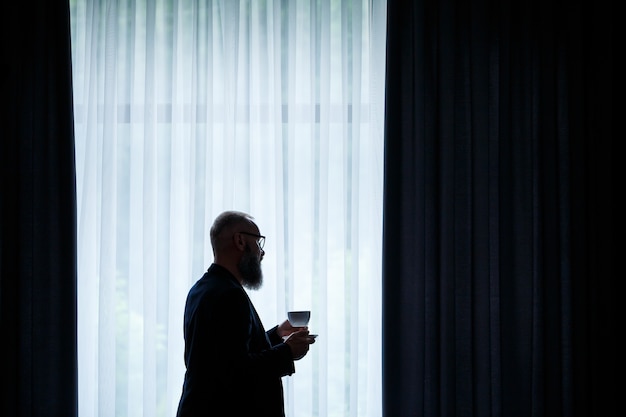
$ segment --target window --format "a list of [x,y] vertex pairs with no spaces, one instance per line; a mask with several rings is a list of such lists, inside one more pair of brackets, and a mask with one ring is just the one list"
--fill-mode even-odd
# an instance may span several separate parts
[[284,320],[289,309],[311,309],[311,331],[320,335],[308,356],[296,363],[296,373],[284,379],[287,413],[290,417],[381,416],[381,270],[385,3],[381,1],[105,1],[71,0],[78,209],[78,269],[79,405],[81,417],[138,416],[174,416],[184,374],[182,322],[186,292],[213,261],[208,231],[215,216],[225,209],[238,209],[252,214],[266,238],[263,288],[249,293],[267,329]]

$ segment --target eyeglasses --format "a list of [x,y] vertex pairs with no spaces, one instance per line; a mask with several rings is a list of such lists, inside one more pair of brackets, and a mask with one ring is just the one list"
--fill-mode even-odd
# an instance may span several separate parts
[[257,238],[257,244],[261,250],[263,249],[265,241],[265,236],[255,234],[246,232],[238,232],[245,235],[247,235],[252,236]]

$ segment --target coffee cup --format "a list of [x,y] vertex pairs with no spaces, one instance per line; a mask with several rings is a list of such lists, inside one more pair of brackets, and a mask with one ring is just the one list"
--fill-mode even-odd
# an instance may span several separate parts
[[311,311],[288,311],[288,319],[291,325],[295,327],[304,327],[308,325],[310,317]]

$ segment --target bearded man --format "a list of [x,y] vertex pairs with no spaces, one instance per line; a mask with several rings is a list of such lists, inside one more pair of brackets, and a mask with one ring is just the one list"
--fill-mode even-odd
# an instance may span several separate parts
[[250,215],[236,211],[227,211],[218,216],[211,227],[210,235],[214,258],[213,263],[189,291],[186,302],[184,316],[185,363],[186,369],[177,417],[221,416],[244,417],[285,417],[282,377],[295,373],[294,361],[304,357],[315,340],[309,334],[307,327],[293,327],[288,320],[266,331],[245,289],[255,290],[261,287],[263,279],[261,262],[265,254],[263,247],[265,239]]

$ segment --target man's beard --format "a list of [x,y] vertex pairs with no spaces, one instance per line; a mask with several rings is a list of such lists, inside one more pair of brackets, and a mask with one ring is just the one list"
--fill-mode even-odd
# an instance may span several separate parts
[[250,246],[246,244],[245,252],[238,264],[238,268],[242,278],[242,285],[247,288],[253,290],[257,290],[262,286],[263,276],[260,261],[256,255],[252,253]]

